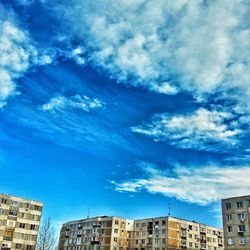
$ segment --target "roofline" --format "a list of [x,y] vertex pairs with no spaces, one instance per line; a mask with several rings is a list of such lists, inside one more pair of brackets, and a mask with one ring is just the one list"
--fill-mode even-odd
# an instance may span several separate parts
[[224,229],[217,227],[213,226],[203,223],[195,221],[185,219],[177,217],[165,215],[165,216],[150,217],[146,218],[136,219],[130,219],[117,216],[96,216],[82,219],[69,221],[65,223],[62,224],[62,226],[74,223],[78,223],[83,222],[89,219],[102,218],[109,218],[111,219],[116,218],[128,220],[135,222],[137,221],[148,220],[153,220],[161,218],[171,218],[187,222],[191,223],[195,223],[206,226],[217,229],[222,230]]
[[238,196],[232,197],[221,199],[221,201],[229,200],[232,199],[243,198],[247,197],[250,198],[250,194],[248,195]]
[[163,217],[167,218],[171,218],[184,221],[187,222],[195,223],[206,226],[218,229],[223,230],[223,228],[221,228],[213,226],[203,223],[193,220],[190,220],[178,217],[172,216],[170,216],[166,215],[168,216],[162,216],[152,217],[140,219],[133,220],[135,221],[144,220],[150,219],[154,219],[165,218]]
[[18,196],[15,196],[10,194],[6,194],[0,193],[0,196],[5,196],[14,198],[21,199],[28,201],[31,201],[42,204],[43,207],[44,203],[45,202],[34,200],[35,199],[30,199]]
[[63,223],[63,225],[65,225],[78,222],[83,222],[87,220],[95,219],[100,218],[108,218],[112,219],[115,218],[127,220],[131,220],[123,217],[115,216],[111,216],[101,215],[99,216],[95,216],[87,218],[77,219],[79,220],[74,220]]

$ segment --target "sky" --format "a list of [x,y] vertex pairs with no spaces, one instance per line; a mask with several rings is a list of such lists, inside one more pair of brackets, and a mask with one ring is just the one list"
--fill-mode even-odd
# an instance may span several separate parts
[[0,150],[1,192],[45,202],[43,217],[51,217],[56,227],[67,221],[97,215],[111,215],[125,217],[130,219],[170,215],[222,227],[220,204],[220,199],[250,194],[250,146],[249,142],[250,102],[250,25],[249,0],[223,1],[189,0],[118,0],[0,0]]

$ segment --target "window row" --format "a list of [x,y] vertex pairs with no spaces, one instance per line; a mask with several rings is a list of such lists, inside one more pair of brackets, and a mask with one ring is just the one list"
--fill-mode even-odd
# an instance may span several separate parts
[[24,208],[25,209],[35,210],[38,211],[42,211],[42,206],[35,205],[33,204],[20,202],[18,201],[5,198],[1,198],[0,201],[1,204],[11,205],[11,206]]
[[225,203],[225,209],[228,210],[232,209],[234,206],[234,204],[237,209],[242,209],[242,208],[250,206],[250,200],[246,200],[248,201],[243,202],[245,201],[240,201],[232,203],[230,202]]
[[233,219],[234,218],[235,218],[243,222],[246,218],[247,219],[248,214],[246,213],[238,213],[237,215],[235,214],[236,215],[232,214],[227,214],[226,217],[226,221],[232,221]]
[[155,225],[155,226],[160,225],[165,226],[166,224],[166,220],[162,220],[163,221],[146,222],[148,223],[144,222],[140,222],[142,223],[137,222],[135,225],[136,228],[140,228],[149,227]]
[[[245,232],[246,230],[246,226],[244,225],[238,225],[237,227],[237,231],[240,232]],[[229,233],[233,232],[233,230],[234,226],[227,226],[227,232]]]
[[[238,239],[237,240],[240,245],[243,245],[247,243],[247,241],[245,237],[241,237]],[[237,241],[231,238],[230,237],[227,241],[227,244],[230,245],[234,245],[236,242]]]
[[14,208],[9,209],[11,210],[0,208],[0,215],[5,215],[9,216],[22,218],[32,220],[39,221],[41,216],[28,213],[26,213],[18,212],[18,209]]
[[166,238],[161,238],[163,239],[157,238],[152,239],[154,238],[149,238],[146,240],[147,239],[135,240],[135,243],[136,245],[141,244],[154,244],[152,243],[157,244],[165,244],[166,242]]

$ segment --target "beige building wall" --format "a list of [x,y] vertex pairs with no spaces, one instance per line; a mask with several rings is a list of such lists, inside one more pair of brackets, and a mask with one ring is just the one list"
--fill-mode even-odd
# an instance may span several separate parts
[[223,224],[225,240],[225,249],[228,250],[236,249],[238,250],[242,249],[249,250],[250,248],[250,195],[244,196],[231,198],[222,200],[222,208]]
[[117,217],[112,217],[102,216],[65,223],[62,227],[60,237],[59,250],[143,250],[176,250],[187,249],[191,250],[195,249],[214,250],[224,250],[223,243],[223,230],[194,222],[168,216],[135,220],[129,220]]
[[134,223],[134,230],[133,234],[134,236],[132,249],[137,250],[167,250],[190,249],[222,250],[224,249],[223,244],[224,243],[223,236],[223,230],[205,225],[199,223],[166,216],[167,217],[147,218],[149,219],[135,220]]
[[75,221],[70,222],[63,224],[60,234],[59,246],[59,250],[111,250],[126,250],[130,248],[130,231],[133,226],[133,221],[118,217],[100,216],[102,217],[96,217]]
[[30,250],[34,250],[36,245],[39,227],[43,205],[43,203],[32,200],[30,200],[3,194],[0,194],[0,248],[4,250],[21,249]]

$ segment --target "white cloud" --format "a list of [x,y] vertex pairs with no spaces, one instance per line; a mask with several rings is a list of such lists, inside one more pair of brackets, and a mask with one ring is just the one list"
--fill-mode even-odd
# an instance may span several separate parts
[[0,43],[0,107],[4,106],[7,98],[15,93],[15,86],[14,79],[18,77],[24,73],[28,69],[30,65],[30,56],[35,53],[35,49],[30,43],[24,32],[19,29],[12,23],[8,21],[0,21],[1,36]]
[[7,13],[8,13],[1,4],[0,6],[1,10],[0,23],[0,108],[2,108],[6,103],[8,97],[17,94],[15,80],[20,77],[34,64],[39,65],[48,64],[52,61],[50,56],[43,53],[39,52],[32,42],[30,37],[27,31],[21,29],[16,20],[12,17],[10,18]]
[[250,186],[249,180],[250,176],[250,166],[230,167],[218,167],[216,166],[199,168],[193,167],[194,168],[178,167],[174,168],[172,172],[157,169],[155,166],[149,165],[148,167],[144,167],[144,177],[118,183],[114,181],[110,182],[114,185],[115,190],[119,192],[136,192],[145,191],[151,193],[158,193],[170,197],[174,197],[180,200],[201,205],[206,205],[224,198],[249,194]]
[[[246,103],[250,96],[250,77],[248,71],[249,66],[250,38],[250,31],[247,24],[249,6],[248,1],[243,0],[229,1],[220,0],[214,1],[198,1],[138,0],[134,1],[86,0],[81,2],[74,0],[70,2],[70,6],[61,6],[65,17],[69,22],[67,27],[89,54],[89,61],[95,65],[109,72],[111,76],[122,82],[145,87],[157,92],[173,94],[180,90],[190,91],[197,96],[218,91],[226,92],[234,87],[238,89],[233,97],[237,101]],[[245,95],[240,95],[239,92]]]
[[195,148],[209,150],[216,150],[220,143],[223,147],[228,146],[234,146],[237,142],[237,136],[242,132],[238,127],[238,123],[234,121],[234,116],[227,112],[211,111],[201,108],[190,114],[184,115],[172,115],[164,113],[153,117],[153,121],[149,124],[142,126],[133,127],[131,131],[152,137],[156,140],[166,141],[171,144],[181,148]]
[[42,105],[41,108],[44,111],[54,111],[66,109],[70,108],[83,110],[88,112],[89,111],[93,109],[97,109],[102,107],[104,106],[104,102],[96,98],[90,98],[84,95],[83,96],[77,95],[67,98],[63,96],[56,96],[58,97],[51,98],[49,102]]

